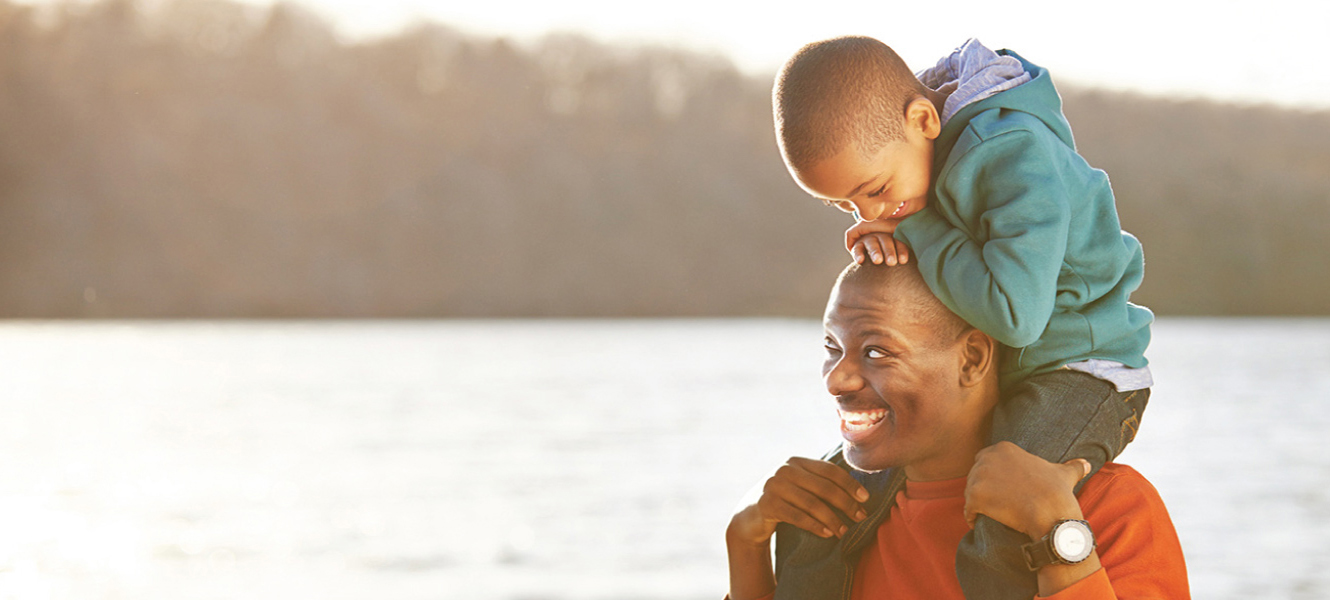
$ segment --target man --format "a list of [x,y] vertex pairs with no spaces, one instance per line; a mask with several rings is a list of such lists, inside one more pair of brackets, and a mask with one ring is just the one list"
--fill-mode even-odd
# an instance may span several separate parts
[[[1007,443],[987,447],[992,412],[999,399],[995,340],[951,314],[931,293],[914,265],[892,266],[866,264],[847,267],[833,289],[824,319],[827,356],[823,369],[826,387],[838,402],[844,445],[824,462],[793,457],[765,483],[760,498],[735,514],[727,531],[731,600],[770,598],[797,600],[881,598],[918,599],[963,598],[954,569],[955,550],[977,514],[985,515],[1031,537],[1020,557],[1037,575],[1040,598],[1188,598],[1189,593],[1181,547],[1166,510],[1153,487],[1130,467],[1110,463],[1073,493],[1089,466],[1082,459],[1054,465]],[[777,559],[773,569],[770,541],[778,529]],[[1134,423],[1123,423],[1123,435],[1134,435]]]

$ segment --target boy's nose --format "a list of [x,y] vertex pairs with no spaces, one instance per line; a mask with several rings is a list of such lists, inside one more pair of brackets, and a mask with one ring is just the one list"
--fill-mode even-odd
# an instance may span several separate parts
[[882,216],[880,206],[875,211],[873,205],[863,205],[859,202],[855,202],[853,214],[857,222],[858,221],[870,221]]

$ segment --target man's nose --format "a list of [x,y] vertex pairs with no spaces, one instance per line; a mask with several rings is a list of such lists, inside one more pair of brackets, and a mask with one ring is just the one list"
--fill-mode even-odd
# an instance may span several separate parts
[[841,357],[831,365],[824,378],[827,389],[831,395],[838,396],[856,392],[864,388],[864,383],[859,370],[859,366],[849,355]]

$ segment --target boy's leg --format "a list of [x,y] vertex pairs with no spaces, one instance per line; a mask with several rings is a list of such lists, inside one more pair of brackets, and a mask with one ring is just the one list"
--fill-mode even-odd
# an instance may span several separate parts
[[[1115,457],[1134,438],[1149,395],[1149,389],[1119,393],[1112,384],[1078,371],[1060,370],[1031,377],[1015,386],[996,408],[993,421],[992,442],[1009,441],[1054,463],[1082,457],[1092,463],[1092,474]],[[1037,595],[1037,577],[1025,564],[1019,547],[1030,541],[1028,537],[984,516],[979,516],[973,529],[961,542],[957,556],[957,576],[968,600],[1029,600]]]

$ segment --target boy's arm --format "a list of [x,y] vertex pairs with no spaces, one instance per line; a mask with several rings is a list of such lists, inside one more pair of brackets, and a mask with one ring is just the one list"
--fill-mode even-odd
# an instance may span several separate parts
[[902,220],[894,236],[910,245],[923,276],[938,298],[959,316],[1010,347],[1029,346],[1041,336],[1052,314],[1070,223],[1070,207],[1056,158],[1036,134],[1018,129],[992,138],[969,149],[953,166],[941,185],[941,191],[970,205],[957,207],[954,218],[963,222],[964,229],[949,222],[933,205]]

